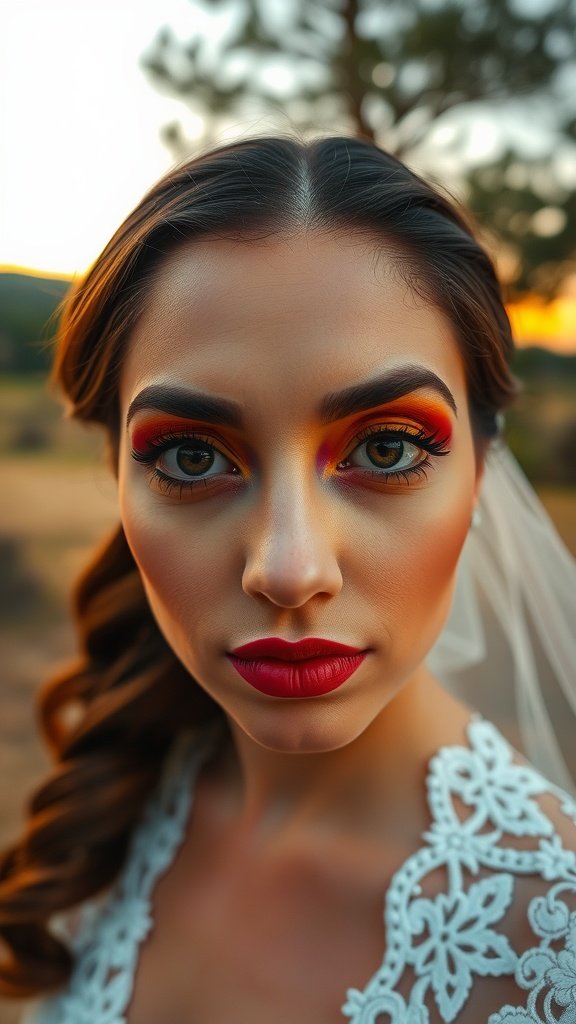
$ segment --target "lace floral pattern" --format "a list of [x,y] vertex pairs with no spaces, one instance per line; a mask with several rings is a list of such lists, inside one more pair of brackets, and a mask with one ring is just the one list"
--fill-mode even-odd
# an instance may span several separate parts
[[125,1015],[132,992],[140,945],[152,929],[151,898],[155,882],[171,863],[182,840],[189,815],[194,778],[211,745],[194,743],[187,735],[174,749],[167,763],[160,786],[149,803],[142,821],[134,834],[124,870],[107,900],[101,905],[87,904],[76,935],[69,940],[77,960],[70,984],[64,993],[44,1002],[23,1024],[125,1024]]
[[[576,1024],[576,913],[570,913],[565,898],[576,895],[576,855],[563,844],[535,798],[548,791],[559,797],[563,812],[576,822],[576,807],[570,798],[550,784],[534,769],[513,763],[512,750],[494,726],[475,716],[468,728],[470,747],[444,747],[431,761],[427,784],[432,823],[423,836],[426,845],[408,859],[394,876],[386,897],[387,951],[382,965],[363,991],[350,989],[342,1012],[356,1024],[428,1024],[430,1017],[426,1004],[431,997],[442,1021],[451,1024],[464,1008],[477,977],[513,976],[518,987],[529,992],[524,1006],[505,1006],[490,1015],[488,1024]],[[531,899],[527,916],[538,943],[519,956],[499,926],[512,902],[516,875],[535,875],[555,884],[546,895]],[[430,899],[420,896],[426,877],[442,868],[447,877],[447,890]],[[407,1000],[394,992],[406,971],[411,970],[414,982]],[[488,869],[495,873],[466,885],[464,870],[473,875]],[[509,837],[533,839],[533,849],[519,849]],[[459,804],[469,811],[463,818]]]
[[[523,1005],[507,1005],[491,1014],[486,1024],[576,1024],[576,912],[570,909],[576,902],[576,854],[565,847],[536,799],[546,791],[558,797],[563,812],[576,824],[576,804],[533,769],[514,763],[512,750],[494,726],[475,715],[468,728],[469,747],[444,747],[431,759],[427,785],[431,822],[423,837],[423,846],[404,862],[393,878],[385,899],[386,951],[383,964],[362,991],[349,988],[342,1012],[354,1024],[429,1024],[431,1003],[442,1021],[450,1024],[464,1010],[475,982],[482,977],[514,977],[518,990],[527,994]],[[193,780],[204,754],[189,741],[177,750],[163,782],[134,837],[127,865],[113,893],[102,908],[86,916],[74,947],[78,961],[69,987],[63,995],[43,1003],[29,1024],[125,1024],[140,945],[152,928],[151,895],[159,875],[169,866],[183,837],[189,814]],[[500,927],[513,901],[517,877],[531,874],[551,884],[548,891],[528,902],[528,920],[536,941],[532,947],[518,953]],[[440,868],[446,876],[444,891],[426,897],[426,880]],[[409,988],[399,986],[407,974],[414,980]]]

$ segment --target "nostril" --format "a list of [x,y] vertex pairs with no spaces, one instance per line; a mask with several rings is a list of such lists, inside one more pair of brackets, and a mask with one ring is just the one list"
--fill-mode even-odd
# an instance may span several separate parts
[[247,562],[242,579],[243,590],[251,597],[263,596],[278,606],[294,608],[302,606],[317,595],[335,596],[341,590],[343,582],[342,575],[335,559],[330,557],[312,559],[308,557],[295,555],[280,558],[269,552],[267,558],[263,558],[259,561]]

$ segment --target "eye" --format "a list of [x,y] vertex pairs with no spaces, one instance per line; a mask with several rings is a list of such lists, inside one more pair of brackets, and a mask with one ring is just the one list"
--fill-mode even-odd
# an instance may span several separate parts
[[165,449],[155,460],[156,469],[165,477],[184,482],[188,482],[213,476],[223,473],[238,472],[237,468],[220,452],[209,443],[199,439],[191,439]]
[[388,471],[405,471],[410,469],[426,458],[426,454],[423,449],[405,439],[391,436],[383,432],[379,432],[357,446],[337,468],[342,468],[351,465],[366,469]]
[[427,478],[427,470],[434,467],[435,458],[449,454],[448,444],[449,437],[438,437],[438,430],[429,435],[423,428],[415,431],[401,424],[388,424],[384,427],[380,425],[371,425],[355,438],[359,442],[337,466],[337,470],[344,471],[352,469],[359,469],[371,477],[385,482],[409,484],[415,480]]
[[237,465],[214,444],[210,438],[188,433],[181,434],[168,431],[147,438],[132,449],[131,455],[134,460],[147,467],[152,485],[167,494],[175,490],[181,497],[184,490],[192,490],[196,485],[222,482],[231,476],[240,476],[241,472]]

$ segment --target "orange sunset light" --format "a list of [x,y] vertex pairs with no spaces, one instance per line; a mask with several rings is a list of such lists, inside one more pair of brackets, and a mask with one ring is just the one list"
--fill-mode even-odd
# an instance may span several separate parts
[[42,279],[51,280],[70,281],[71,284],[75,277],[71,273],[60,272],[56,270],[43,270],[15,264],[0,264],[0,274],[17,274]]
[[562,354],[576,353],[576,297],[559,297],[547,303],[533,295],[517,303],[510,304],[507,308],[517,344],[521,347],[537,344],[551,349]]

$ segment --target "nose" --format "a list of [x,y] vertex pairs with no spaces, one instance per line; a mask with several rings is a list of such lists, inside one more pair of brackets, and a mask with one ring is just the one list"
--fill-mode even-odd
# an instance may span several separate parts
[[299,608],[316,595],[336,596],[342,588],[343,580],[334,546],[329,515],[321,496],[311,488],[285,478],[273,492],[263,497],[255,519],[250,525],[250,534],[246,542],[246,561],[242,579],[243,590],[250,596],[267,598],[272,603],[283,608]]

